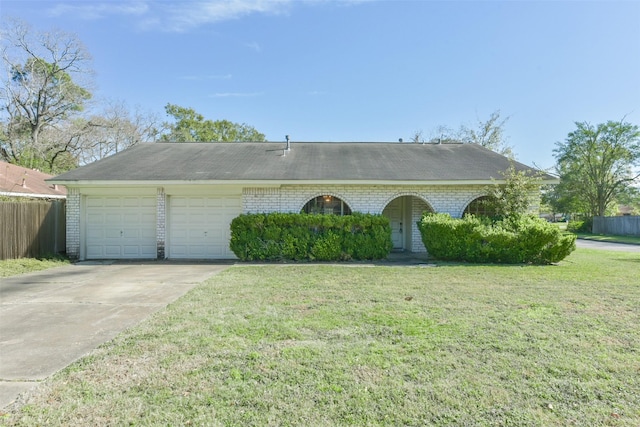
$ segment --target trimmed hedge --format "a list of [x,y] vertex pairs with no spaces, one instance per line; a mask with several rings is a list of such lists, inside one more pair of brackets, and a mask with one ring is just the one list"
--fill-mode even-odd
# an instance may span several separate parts
[[388,218],[378,215],[356,213],[344,216],[297,213],[262,213],[260,214],[243,214],[233,219],[231,226],[230,248],[240,260],[313,260],[324,261],[385,259],[392,249],[391,230]]
[[541,219],[530,216],[523,216],[513,219],[505,219],[493,222],[469,215],[461,219],[455,219],[446,214],[426,213],[418,224],[424,244],[429,254],[437,259],[481,263],[495,263],[516,264],[520,263],[547,264],[558,262],[570,254],[575,248],[575,235],[563,233],[556,226]]

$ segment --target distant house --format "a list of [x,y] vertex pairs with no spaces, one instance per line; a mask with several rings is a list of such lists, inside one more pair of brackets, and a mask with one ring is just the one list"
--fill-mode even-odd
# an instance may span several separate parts
[[51,184],[45,181],[53,176],[39,171],[23,167],[0,161],[0,196],[26,198],[49,199],[65,199],[67,192],[65,188],[56,184]]
[[632,206],[624,205],[619,205],[618,207],[618,211],[615,216],[630,216],[634,214],[635,210],[636,209]]
[[[394,249],[416,252],[425,252],[416,223],[425,211],[446,212],[457,218],[477,208],[479,199],[485,196],[486,186],[503,180],[502,173],[512,164],[508,158],[474,144],[341,143],[169,143],[138,144],[112,156],[61,175],[48,182],[67,185],[67,255],[81,259],[115,259],[126,258],[215,259],[236,258],[229,248],[229,224],[233,218],[243,213],[276,212],[302,212],[345,215],[355,212],[382,214],[390,219]],[[514,162],[516,170],[534,170],[523,164]],[[556,178],[546,175],[544,183],[557,183]]]

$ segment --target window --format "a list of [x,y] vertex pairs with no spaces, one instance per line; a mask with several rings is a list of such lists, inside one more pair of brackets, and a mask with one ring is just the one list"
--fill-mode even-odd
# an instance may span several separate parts
[[348,215],[351,215],[351,210],[348,205],[338,198],[330,195],[322,195],[324,196],[319,196],[312,199],[306,203],[302,210],[303,213],[318,214]]
[[495,211],[492,207],[490,203],[490,198],[487,196],[483,196],[478,198],[469,203],[469,204],[465,209],[463,215],[471,214],[477,216],[486,216],[490,217],[495,216]]

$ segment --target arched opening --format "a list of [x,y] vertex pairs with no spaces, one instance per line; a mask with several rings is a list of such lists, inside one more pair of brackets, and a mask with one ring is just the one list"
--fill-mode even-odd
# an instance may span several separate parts
[[412,195],[403,195],[395,198],[388,202],[381,214],[389,219],[392,233],[393,251],[425,252],[425,248],[422,242],[419,230],[415,224],[419,221],[424,212],[434,212],[429,204],[420,198]]
[[463,213],[463,216],[470,214],[475,216],[479,216],[494,217],[496,213],[492,203],[492,199],[488,196],[482,196],[475,199],[468,204]]
[[304,206],[301,212],[311,214],[345,215],[351,215],[351,208],[341,199],[331,195],[321,195],[309,200]]

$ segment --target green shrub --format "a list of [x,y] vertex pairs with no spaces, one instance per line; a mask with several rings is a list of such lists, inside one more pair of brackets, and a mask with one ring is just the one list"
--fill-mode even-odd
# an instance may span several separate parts
[[522,263],[547,264],[561,261],[575,249],[575,235],[564,234],[554,225],[535,217],[523,215],[492,222],[469,215],[461,219],[455,219],[446,214],[426,213],[418,224],[424,244],[430,255],[438,259],[482,263],[500,263],[513,264]]
[[385,258],[392,248],[391,231],[388,219],[380,215],[375,215],[355,213],[347,216],[319,215],[300,213],[264,213],[260,214],[244,214],[237,217],[231,223],[230,249],[242,260],[316,260],[323,261],[379,259]]
[[584,220],[571,220],[567,225],[567,231],[575,233],[592,233],[593,218],[588,218]]

